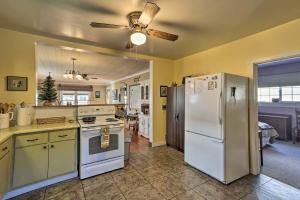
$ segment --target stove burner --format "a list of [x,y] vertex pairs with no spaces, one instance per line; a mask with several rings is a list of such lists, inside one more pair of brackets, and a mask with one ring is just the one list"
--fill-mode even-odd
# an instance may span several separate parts
[[96,117],[83,117],[82,120],[85,124],[91,124],[95,123]]

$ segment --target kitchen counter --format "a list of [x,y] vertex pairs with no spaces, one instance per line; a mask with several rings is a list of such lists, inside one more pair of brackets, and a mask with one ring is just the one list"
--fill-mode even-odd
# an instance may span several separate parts
[[10,137],[14,135],[28,133],[40,132],[57,130],[70,129],[79,127],[79,125],[76,121],[72,123],[67,122],[65,123],[46,124],[42,125],[33,124],[28,126],[19,126],[11,127],[7,129],[0,129],[0,143],[1,143]]

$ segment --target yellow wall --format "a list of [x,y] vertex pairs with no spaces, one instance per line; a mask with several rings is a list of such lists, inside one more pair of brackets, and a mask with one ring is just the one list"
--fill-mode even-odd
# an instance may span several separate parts
[[252,77],[252,67],[254,62],[257,62],[292,55],[300,53],[300,20],[296,20],[274,28],[224,45],[195,54],[185,57],[175,61],[175,68],[174,77],[177,82],[180,83],[183,76],[194,74],[205,74],[219,72],[225,72],[243,75],[245,76]]
[[[93,85],[93,88],[91,102],[93,104],[105,104],[106,102],[106,86],[104,85]],[[100,98],[95,98],[95,91],[100,91]]]
[[[90,50],[98,52],[116,55],[125,55],[129,57],[132,56],[128,53],[94,46],[75,43],[29,34],[4,29],[0,29],[0,102],[8,102],[19,103],[22,101],[29,103],[35,103],[36,86],[35,54],[35,42],[43,42],[54,45],[66,46]],[[154,86],[153,90],[154,94],[154,121],[153,125],[154,133],[153,143],[163,143],[165,140],[165,111],[161,110],[162,104],[166,99],[159,97],[159,85],[170,85],[173,78],[173,62],[172,60],[142,55],[136,56],[141,59],[153,60],[153,76]],[[23,76],[27,76],[29,79],[28,92],[14,92],[6,91],[5,77],[8,75]]]

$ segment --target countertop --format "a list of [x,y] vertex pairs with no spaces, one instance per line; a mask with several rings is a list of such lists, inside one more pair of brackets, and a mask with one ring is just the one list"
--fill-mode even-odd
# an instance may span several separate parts
[[14,135],[26,133],[42,132],[47,131],[59,130],[66,129],[78,128],[79,126],[80,125],[76,122],[71,123],[67,122],[66,123],[62,123],[48,124],[40,125],[34,124],[27,126],[18,126],[12,127],[5,129],[0,129],[0,143],[4,142],[6,140],[10,137]]

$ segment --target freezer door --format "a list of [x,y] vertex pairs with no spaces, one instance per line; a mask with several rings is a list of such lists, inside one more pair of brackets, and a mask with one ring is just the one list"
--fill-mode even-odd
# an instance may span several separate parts
[[217,179],[222,182],[225,182],[224,157],[224,143],[220,140],[214,139],[197,134],[189,132],[185,132],[185,147],[184,158],[187,163],[205,173]]
[[186,81],[185,90],[185,130],[191,132],[198,133],[209,137],[223,140],[222,122],[223,110],[224,104],[223,106],[222,87],[222,74],[218,74],[214,75],[210,75],[187,79]]

